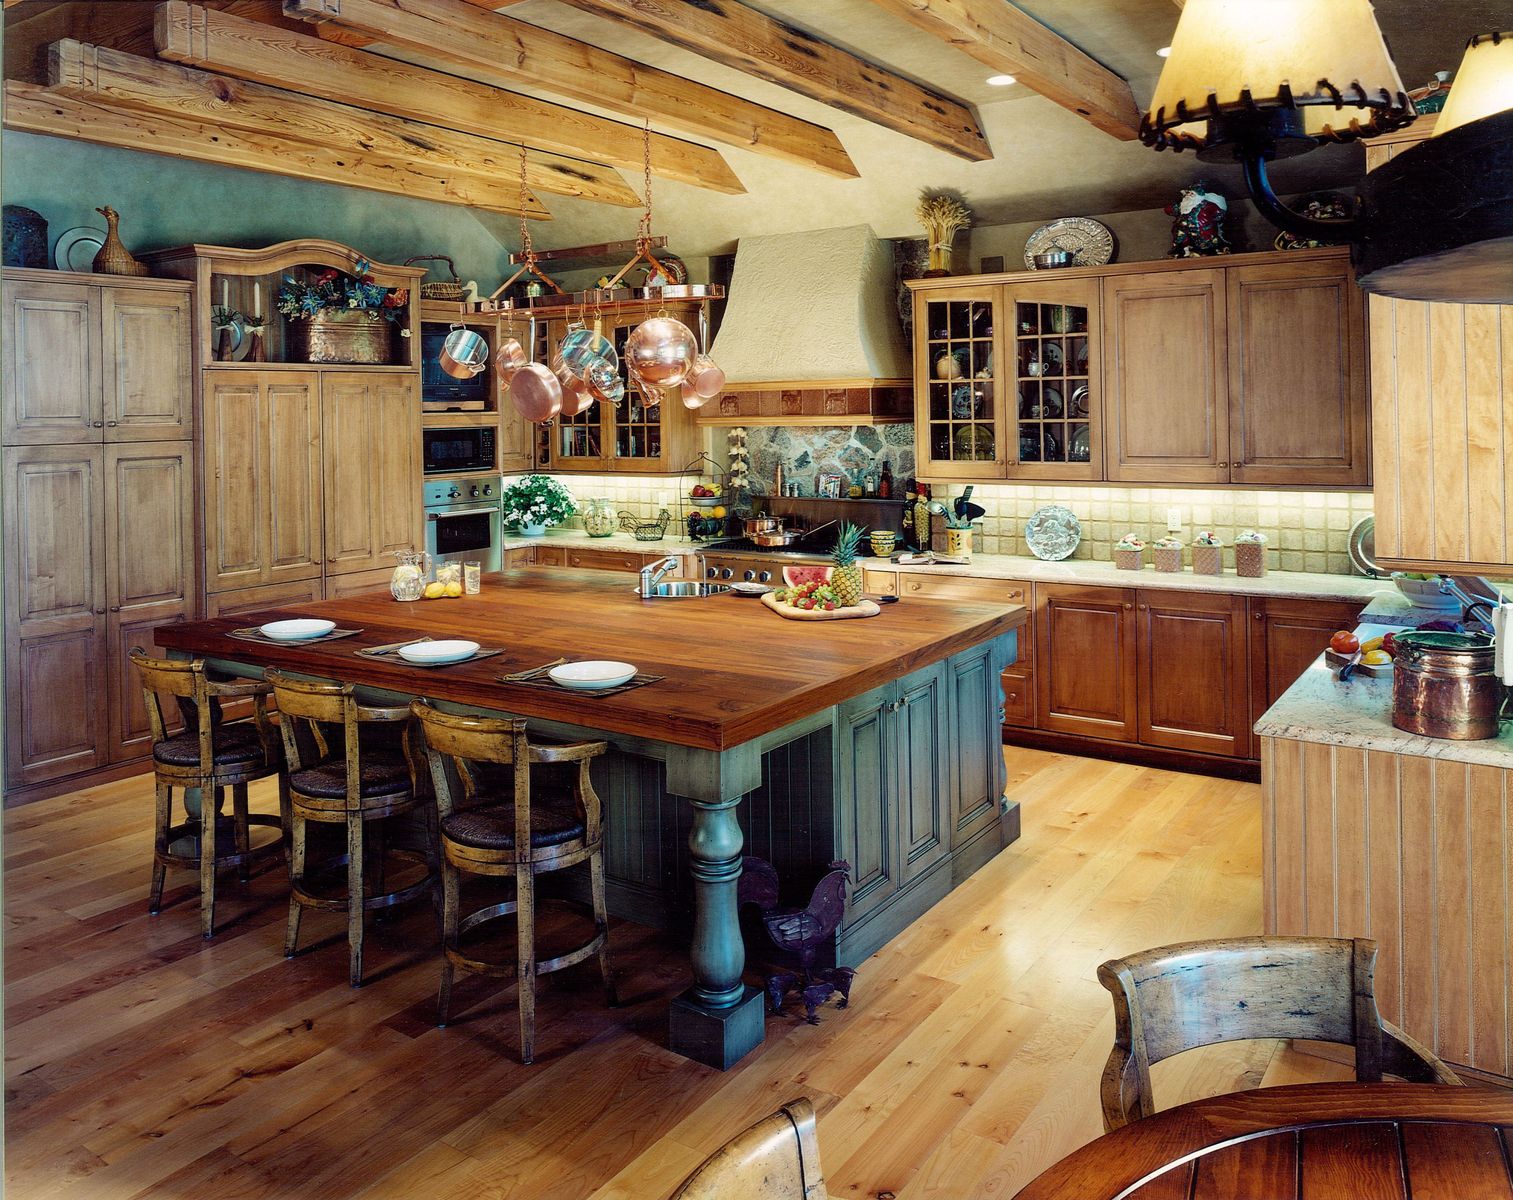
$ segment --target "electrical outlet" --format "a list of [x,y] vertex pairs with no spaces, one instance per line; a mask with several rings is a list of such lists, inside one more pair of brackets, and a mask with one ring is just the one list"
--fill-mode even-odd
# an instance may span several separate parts
[[658,492],[656,502],[659,508],[664,508],[669,506],[670,500],[670,494],[666,492]]
[[1174,506],[1167,509],[1166,528],[1169,533],[1176,533],[1181,531],[1183,524],[1180,509]]

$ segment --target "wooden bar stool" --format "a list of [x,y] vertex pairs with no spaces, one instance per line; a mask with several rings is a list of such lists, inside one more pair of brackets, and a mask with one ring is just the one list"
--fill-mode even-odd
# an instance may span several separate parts
[[[380,707],[359,704],[352,684],[295,679],[271,670],[267,673],[280,711],[292,822],[290,863],[292,888],[284,952],[287,958],[296,954],[301,916],[305,908],[347,913],[350,986],[361,987],[366,912],[404,903],[426,893],[435,883],[434,820],[427,789],[416,785],[408,748],[410,717],[408,706]],[[426,817],[428,850],[421,852],[387,847],[382,825],[374,825],[372,854],[367,852],[368,825],[418,809]],[[346,852],[313,871],[307,862],[307,822],[345,825]],[[383,891],[386,859],[426,862],[428,870],[420,880],[391,891]],[[325,868],[346,865],[346,890],[333,896],[316,891],[315,876]],[[369,894],[368,874],[374,874],[377,893]]]
[[[214,935],[217,871],[235,865],[245,883],[255,861],[285,853],[289,825],[287,797],[280,779],[280,816],[248,813],[247,783],[281,772],[282,760],[277,733],[267,718],[266,699],[272,688],[258,681],[211,679],[203,660],[157,659],[134,647],[128,655],[140,675],[152,739],[156,797],[153,867],[148,912],[158,914],[168,867],[199,870],[202,936]],[[186,821],[172,823],[172,789],[199,789],[199,813],[186,812]],[[250,697],[254,708],[251,720],[222,722],[221,700]],[[172,735],[162,704],[163,696],[174,697],[186,728]],[[269,826],[280,829],[280,837],[255,848],[251,844],[250,827]],[[232,791],[233,814],[229,819],[220,815],[225,790]],[[189,852],[172,850],[173,844],[192,837],[195,848]],[[218,840],[224,825],[232,840],[228,847]]]
[[[531,1064],[534,1053],[536,977],[575,965],[596,954],[611,1007],[617,1003],[609,955],[602,841],[602,807],[589,776],[590,761],[608,751],[607,742],[548,744],[529,742],[525,720],[444,714],[422,700],[411,707],[419,719],[436,794],[441,850],[444,958],[438,1004],[438,1025],[447,1023],[454,969],[518,980],[522,1062]],[[589,863],[594,935],[580,945],[545,962],[536,960],[535,912],[544,901],[536,897],[535,876],[568,868],[585,861]],[[488,921],[516,914],[517,952],[515,964],[491,963],[467,956],[460,948],[460,936]],[[459,914],[461,873],[515,877],[515,899],[481,908],[464,917]],[[553,787],[536,767],[554,764],[577,765],[566,787]],[[576,901],[554,901],[582,911]]]

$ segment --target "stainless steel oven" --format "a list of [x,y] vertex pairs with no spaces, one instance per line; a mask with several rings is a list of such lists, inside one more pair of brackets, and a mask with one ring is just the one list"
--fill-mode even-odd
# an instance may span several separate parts
[[422,486],[425,517],[425,550],[439,561],[479,561],[484,572],[500,571],[503,565],[501,509],[500,504],[501,480],[497,476],[490,479],[477,478],[429,480]]
[[454,475],[462,473],[499,471],[496,428],[484,426],[449,426],[445,427],[427,427],[422,430],[423,452],[423,471],[425,475]]

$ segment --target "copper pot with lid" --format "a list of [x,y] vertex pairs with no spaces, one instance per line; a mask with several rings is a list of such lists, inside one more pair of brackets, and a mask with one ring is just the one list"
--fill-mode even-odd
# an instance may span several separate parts
[[1498,736],[1506,691],[1494,669],[1494,641],[1484,634],[1416,631],[1398,635],[1393,674],[1393,726],[1422,736],[1459,740],[1481,740]]

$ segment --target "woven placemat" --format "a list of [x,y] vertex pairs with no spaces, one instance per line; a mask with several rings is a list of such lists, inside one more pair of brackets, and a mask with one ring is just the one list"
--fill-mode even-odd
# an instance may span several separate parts
[[350,637],[364,632],[363,628],[337,628],[319,637],[300,639],[279,639],[269,637],[262,633],[259,627],[247,627],[231,631],[228,636],[236,639],[286,647],[304,645]]
[[638,672],[631,680],[611,688],[599,689],[577,689],[564,687],[551,679],[547,673],[551,668],[562,664],[560,660],[527,671],[498,677],[499,682],[592,698],[598,698],[619,694],[652,683],[660,681],[666,677],[642,672]]
[[[453,662],[437,663],[425,663],[409,661],[400,655],[398,646],[361,649],[355,652],[357,656],[423,669],[437,669],[466,664],[502,654],[504,647],[483,647],[468,657]],[[427,641],[432,639],[418,639],[418,641]]]

